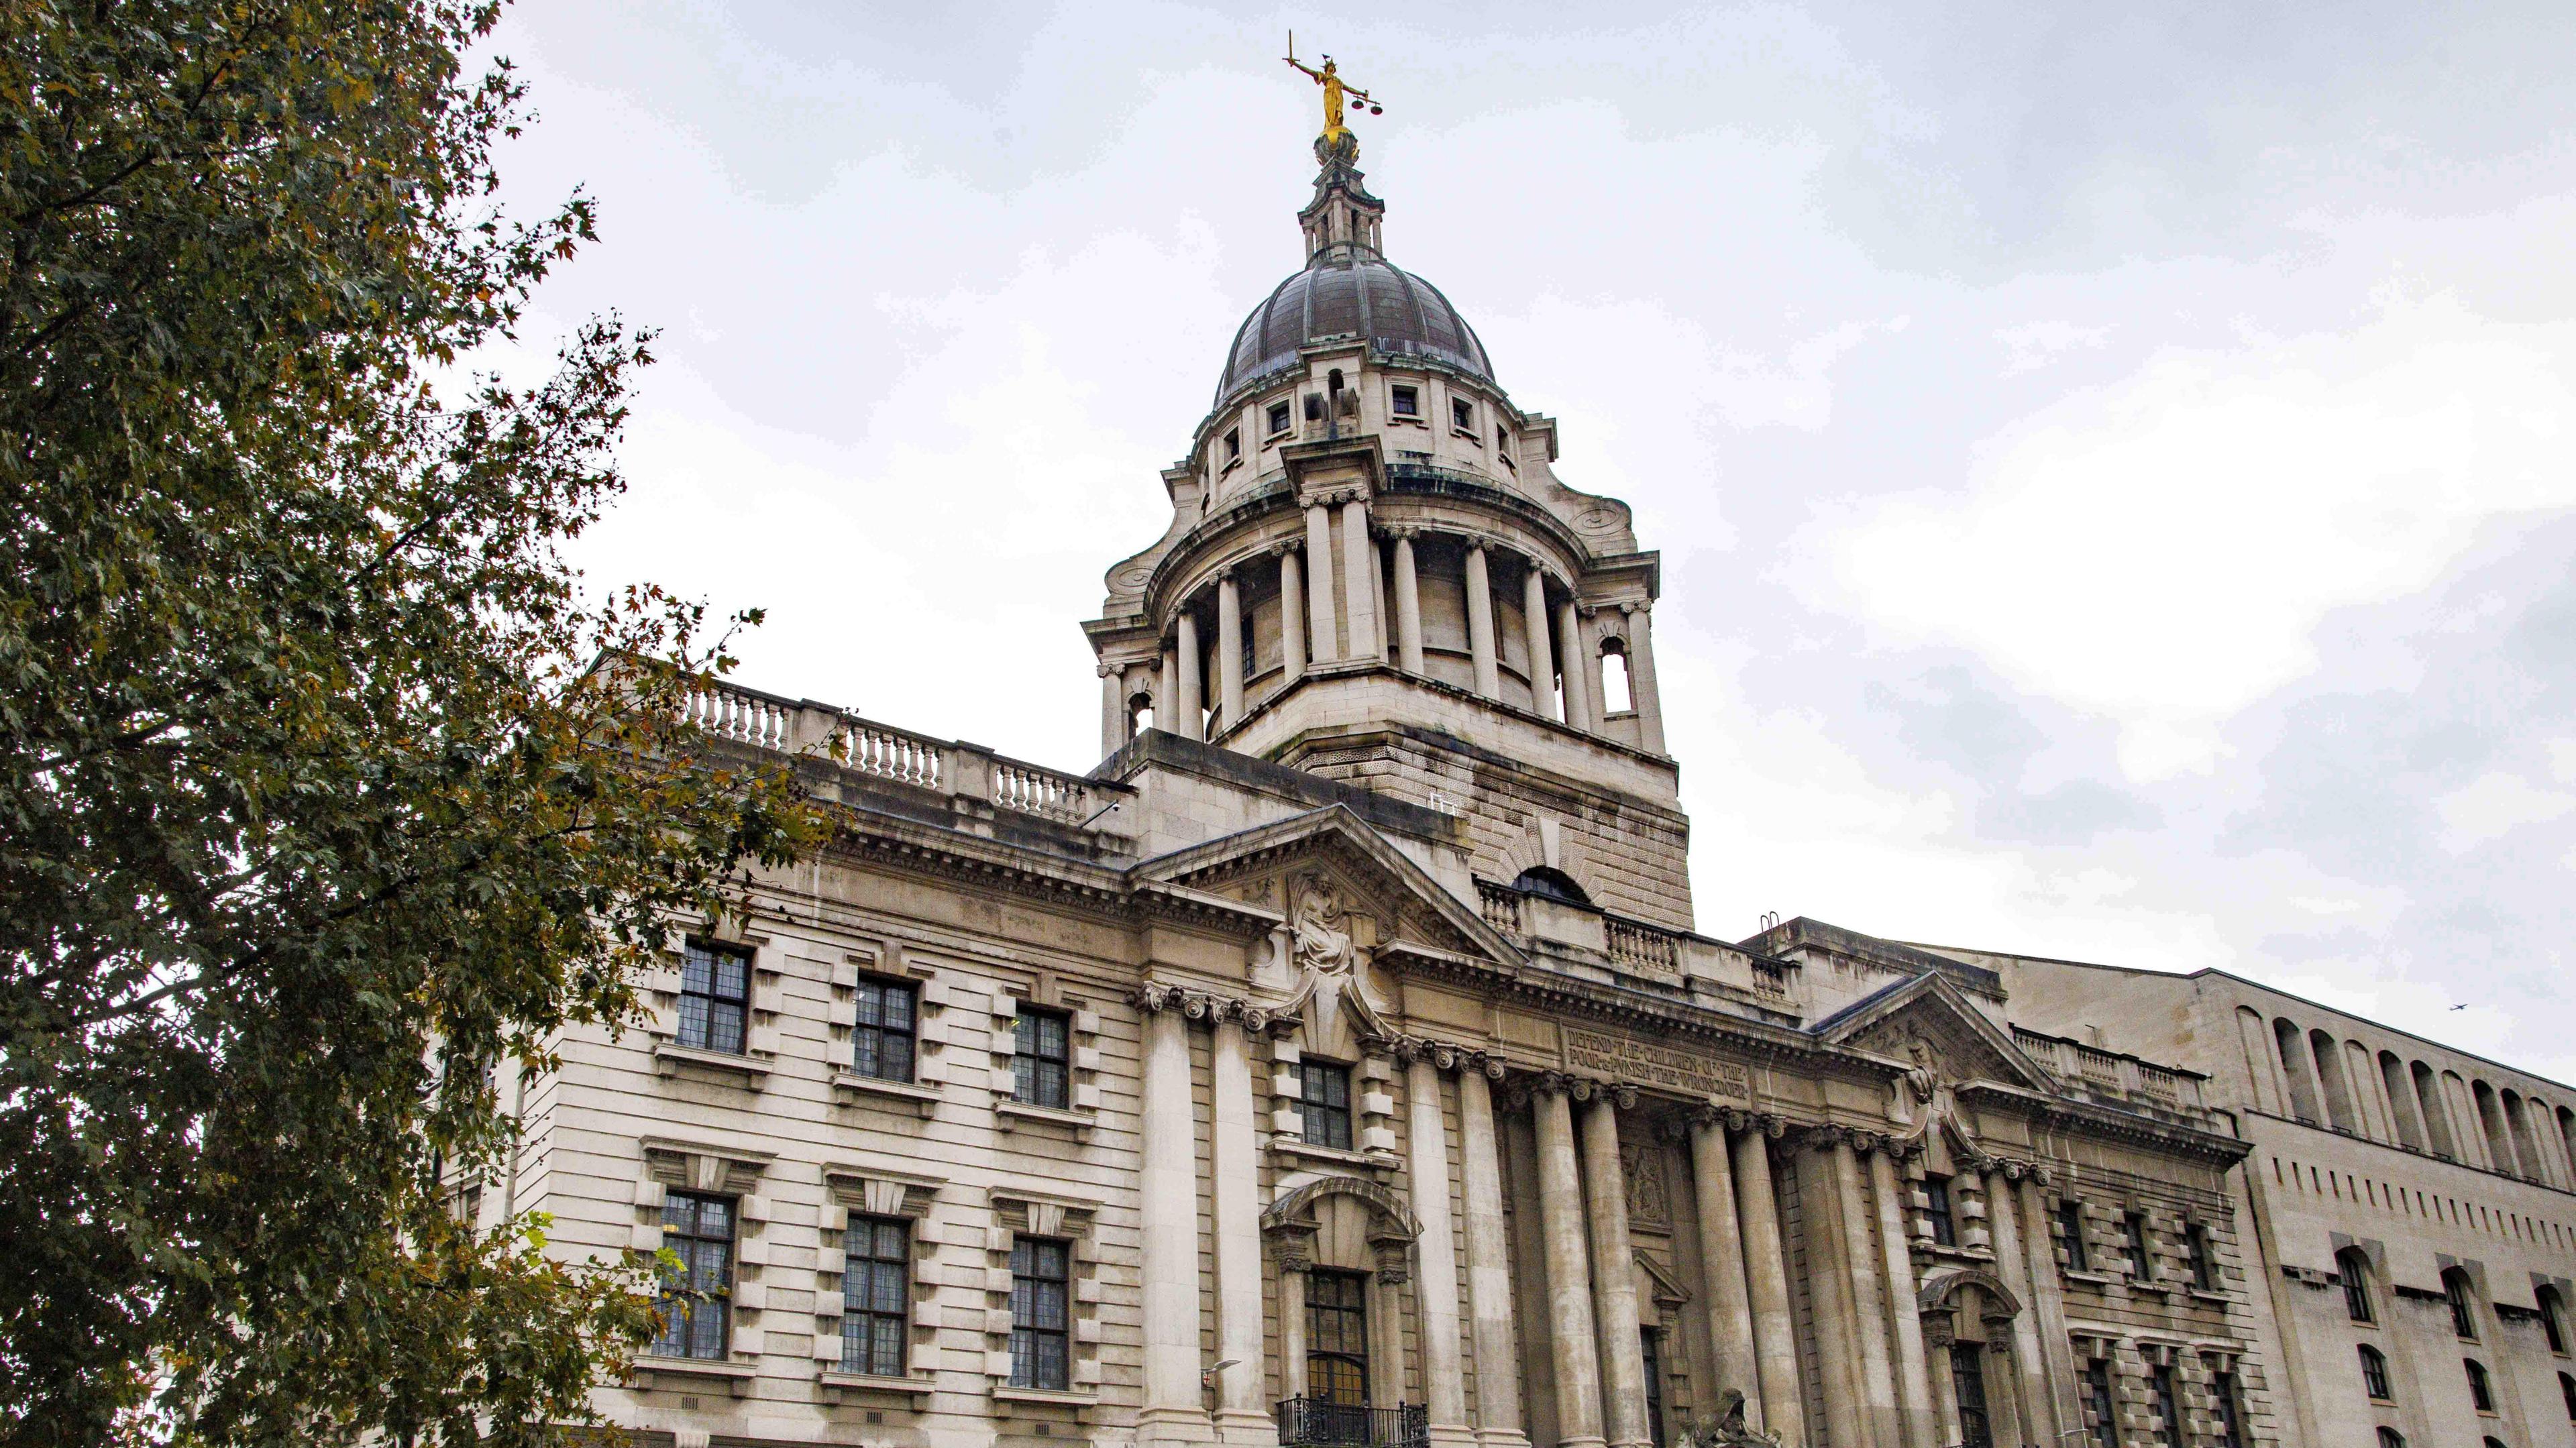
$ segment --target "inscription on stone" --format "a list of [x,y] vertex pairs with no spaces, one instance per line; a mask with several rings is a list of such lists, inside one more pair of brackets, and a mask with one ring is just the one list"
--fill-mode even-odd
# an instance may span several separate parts
[[1716,1060],[1689,1050],[1640,1040],[1629,1036],[1568,1028],[1562,1032],[1567,1069],[1580,1073],[1632,1084],[1665,1089],[1696,1097],[1718,1096],[1749,1102],[1752,1094],[1750,1071],[1739,1063]]

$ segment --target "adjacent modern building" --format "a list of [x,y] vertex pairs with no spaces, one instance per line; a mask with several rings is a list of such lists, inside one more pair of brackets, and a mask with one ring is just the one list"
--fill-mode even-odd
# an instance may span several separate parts
[[727,687],[697,705],[724,749],[790,755],[840,828],[816,859],[759,879],[748,920],[695,928],[649,982],[650,1029],[575,1033],[525,1099],[526,1146],[480,1210],[545,1209],[559,1252],[667,1249],[680,1267],[661,1340],[599,1404],[648,1443],[960,1448],[1044,1443],[1643,1448],[1757,1430],[1818,1448],[2078,1445],[2563,1444],[2572,1093],[2222,976],[2172,977],[1908,945],[1796,919],[1734,944],[1696,933],[1676,761],[1666,753],[1651,623],[1662,577],[1623,505],[1560,480],[1557,425],[1513,401],[1473,329],[1437,288],[1391,264],[1349,133],[1332,129],[1300,228],[1305,262],[1244,321],[1186,457],[1162,475],[1172,514],[1162,538],[1108,569],[1095,646],[1104,762],[1066,773],[805,702]]

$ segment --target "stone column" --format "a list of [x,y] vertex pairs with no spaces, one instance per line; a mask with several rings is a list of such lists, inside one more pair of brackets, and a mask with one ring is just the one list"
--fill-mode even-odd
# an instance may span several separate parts
[[1493,607],[1490,585],[1487,549],[1482,543],[1472,543],[1467,551],[1465,565],[1468,625],[1475,692],[1488,699],[1499,699],[1499,681]]
[[1983,1168],[1983,1185],[1998,1275],[2023,1308],[2009,1324],[2015,1362],[2024,1370],[2016,1374],[2016,1409],[2022,1423],[2040,1441],[2053,1442],[2059,1427],[2043,1386],[2032,1381],[2042,1361],[2037,1337],[2032,1289],[2011,1187],[2002,1162],[1989,1161]]
[[1330,516],[1326,504],[1319,500],[1306,508],[1306,555],[1312,587],[1307,592],[1312,616],[1308,640],[1311,661],[1319,664],[1333,661],[1343,656],[1340,646],[1331,569],[1332,550]]
[[1302,1242],[1278,1247],[1280,1295],[1281,1398],[1304,1397],[1308,1392],[1307,1372],[1306,1311],[1308,1274],[1312,1266],[1311,1248]]
[[1407,1068],[1409,1135],[1409,1187],[1417,1222],[1415,1287],[1421,1337],[1422,1373],[1430,1434],[1434,1443],[1473,1445],[1478,1439],[1467,1419],[1460,1345],[1460,1291],[1454,1243],[1447,1138],[1438,1070],[1428,1053],[1416,1055]]
[[1717,1114],[1703,1110],[1694,1116],[1689,1135],[1696,1219],[1706,1280],[1703,1284],[1716,1379],[1712,1392],[1704,1395],[1712,1406],[1727,1387],[1745,1393],[1747,1423],[1760,1428],[1760,1388],[1737,1211],[1737,1198],[1724,1127]]
[[1218,662],[1220,729],[1232,728],[1241,721],[1244,707],[1243,629],[1239,586],[1229,571],[1220,577],[1218,583]]
[[2039,1172],[2031,1172],[2016,1182],[2016,1202],[2028,1267],[2033,1310],[2038,1314],[2037,1330],[2043,1354],[2037,1368],[2044,1372],[2046,1392],[2057,1422],[2071,1429],[2082,1424],[2072,1347],[2065,1309],[2064,1289],[2046,1222]]
[[1383,649],[1377,609],[1376,550],[1368,529],[1368,505],[1364,498],[1353,496],[1343,503],[1341,515],[1349,646],[1346,658],[1381,658]]
[[1886,1329],[1888,1319],[1882,1265],[1874,1239],[1869,1200],[1852,1139],[1845,1137],[1834,1144],[1831,1162],[1846,1270],[1851,1284],[1854,1334],[1858,1341],[1863,1393],[1868,1406],[1873,1434],[1881,1448],[1897,1448],[1903,1442],[1898,1425],[1897,1398]]
[[1141,1128],[1140,1234],[1144,1325],[1144,1399],[1138,1417],[1139,1437],[1146,1441],[1204,1441],[1211,1435],[1201,1392],[1200,1298],[1194,1116],[1187,1026],[1175,1003],[1149,995],[1144,1005]]
[[1911,1191],[1897,1173],[1893,1152],[1884,1148],[1869,1155],[1871,1187],[1877,1202],[1877,1221],[1886,1274],[1888,1320],[1896,1350],[1896,1388],[1900,1427],[1905,1448],[1941,1448],[1940,1421],[1935,1417],[1929,1369],[1918,1309],[1918,1287],[1912,1261],[1904,1195]]
[[1413,544],[1414,529],[1394,530],[1393,563],[1395,580],[1394,603],[1399,665],[1404,672],[1418,676],[1425,674],[1418,584]]
[[1627,606],[1629,663],[1632,698],[1639,723],[1641,747],[1652,753],[1663,754],[1666,748],[1660,712],[1660,698],[1650,636],[1650,606],[1641,603]]
[[1767,1124],[1749,1124],[1738,1129],[1732,1145],[1737,1221],[1743,1248],[1759,1390],[1757,1403],[1748,1405],[1748,1421],[1757,1406],[1762,1416],[1760,1426],[1794,1443],[1805,1437],[1803,1396],[1798,1379],[1798,1350],[1769,1159]]
[[1255,1110],[1246,1025],[1241,1019],[1225,1019],[1215,1024],[1211,1056],[1211,1139],[1214,1253],[1218,1285],[1218,1360],[1233,1363],[1218,1375],[1218,1432],[1226,1442],[1276,1441],[1276,1424],[1262,1404],[1264,1331]]
[[1562,1085],[1551,1081],[1534,1095],[1542,1225],[1549,1303],[1549,1327],[1558,1423],[1558,1448],[1603,1448],[1599,1357],[1581,1181],[1579,1175],[1570,1105]]
[[1558,608],[1558,636],[1562,652],[1560,665],[1564,681],[1565,721],[1579,729],[1590,731],[1598,728],[1598,711],[1594,706],[1591,686],[1587,676],[1587,652],[1583,643],[1579,609],[1571,595]]
[[1596,1087],[1584,1115],[1582,1149],[1586,1203],[1590,1214],[1593,1291],[1603,1373],[1601,1386],[1608,1439],[1613,1448],[1651,1448],[1639,1310],[1635,1286],[1636,1266],[1629,1225],[1614,1092]]
[[1193,740],[1203,740],[1206,732],[1202,698],[1202,675],[1203,655],[1199,645],[1196,617],[1185,607],[1177,615],[1176,628],[1179,681],[1175,710],[1174,732]]
[[1471,1065],[1460,1072],[1461,1197],[1463,1201],[1472,1348],[1478,1383],[1478,1425],[1484,1448],[1528,1448],[1520,1389],[1520,1361],[1509,1263],[1510,1247],[1504,1214],[1498,1142],[1487,1074]]
[[1160,680],[1154,703],[1155,727],[1165,732],[1177,734],[1180,730],[1176,705],[1178,696],[1178,657],[1176,649],[1165,647],[1160,662]]
[[1832,1162],[1834,1147],[1813,1136],[1801,1142],[1795,1158],[1811,1289],[1810,1304],[1816,1332],[1826,1435],[1837,1448],[1878,1448],[1867,1410],[1846,1239],[1840,1228],[1840,1195]]
[[1959,1422],[1955,1382],[1950,1363],[1949,1350],[1955,1339],[1955,1329],[1936,1317],[1933,1329],[1926,1335],[1936,1436],[1933,1441],[1938,1444],[1948,1445],[1956,1442],[1955,1426]]
[[1299,551],[1293,544],[1280,550],[1281,619],[1283,638],[1283,686],[1303,676],[1307,660],[1306,629],[1306,607]]
[[1558,705],[1554,682],[1554,660],[1549,638],[1550,616],[1545,597],[1545,574],[1533,560],[1525,572],[1524,603],[1524,621],[1535,712],[1551,719],[1563,719],[1565,715]]
[[1103,681],[1102,750],[1104,757],[1120,748],[1126,741],[1126,722],[1123,670],[1106,662],[1097,666],[1097,672]]

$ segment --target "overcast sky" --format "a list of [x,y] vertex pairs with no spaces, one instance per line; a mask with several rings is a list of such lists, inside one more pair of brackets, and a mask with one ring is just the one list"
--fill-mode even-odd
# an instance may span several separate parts
[[603,310],[664,330],[624,455],[633,491],[579,556],[599,583],[645,578],[771,618],[745,646],[744,682],[1070,769],[1096,762],[1098,690],[1077,622],[1099,611],[1104,568],[1156,538],[1169,515],[1157,471],[1183,454],[1240,318],[1297,264],[1317,92],[1278,61],[1288,28],[1387,104],[1356,124],[1392,260],[1437,282],[1478,329],[1517,404],[1561,418],[1565,481],[1626,499],[1666,566],[1656,636],[1670,740],[1692,816],[1699,929],[1732,940],[1773,910],[1889,936],[2174,969],[2219,966],[2576,1081],[2576,1007],[2564,986],[2576,904],[2576,6],[2487,4],[1798,5],[1623,13],[1602,5],[1238,9],[520,0],[499,47],[523,67],[542,120],[508,158],[513,191],[532,202],[581,183],[600,201],[604,242],[546,288],[532,343]]

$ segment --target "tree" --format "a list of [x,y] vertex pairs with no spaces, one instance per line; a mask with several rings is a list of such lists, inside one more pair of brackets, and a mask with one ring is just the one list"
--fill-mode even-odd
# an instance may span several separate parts
[[457,1222],[441,1182],[503,1163],[513,1135],[500,1095],[568,1027],[632,1017],[631,971],[665,947],[673,921],[723,912],[749,865],[792,860],[817,827],[787,776],[721,760],[681,719],[681,701],[731,662],[699,611],[644,587],[592,604],[559,550],[621,490],[610,456],[646,340],[610,319],[583,327],[537,386],[459,375],[460,358],[513,335],[533,285],[595,234],[584,198],[524,224],[496,210],[495,146],[516,132],[523,97],[508,66],[468,67],[497,10],[477,0],[0,0],[0,753],[0,1445],[151,1437],[192,1443],[537,1440],[586,1417],[585,1392],[648,1332],[650,1265],[553,1262],[533,1219],[479,1232]]

